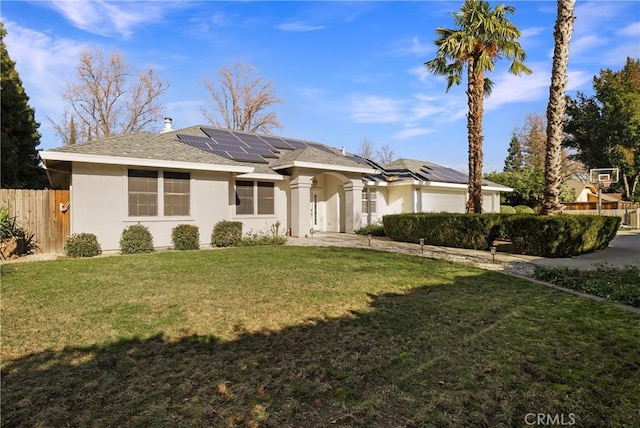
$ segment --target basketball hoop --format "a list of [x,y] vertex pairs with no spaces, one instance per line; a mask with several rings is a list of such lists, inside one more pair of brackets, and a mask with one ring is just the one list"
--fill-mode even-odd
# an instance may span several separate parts
[[596,168],[590,170],[590,179],[591,183],[598,185],[598,201],[597,205],[598,211],[598,215],[601,215],[602,209],[602,191],[609,188],[613,183],[617,183],[619,178],[619,169],[616,167],[612,168]]

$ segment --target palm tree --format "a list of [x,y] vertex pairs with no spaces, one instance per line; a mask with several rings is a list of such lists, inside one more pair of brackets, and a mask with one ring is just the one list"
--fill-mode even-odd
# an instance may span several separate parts
[[556,22],[554,30],[554,40],[555,44],[553,58],[551,80],[549,101],[547,109],[547,135],[545,161],[545,177],[544,196],[541,213],[543,215],[556,215],[561,213],[563,208],[560,202],[560,198],[562,174],[561,168],[562,158],[562,150],[561,146],[563,126],[563,119],[566,107],[565,91],[567,79],[567,68],[569,53],[569,44],[573,29],[575,0],[558,0],[558,9]]
[[507,16],[515,12],[515,7],[499,5],[492,10],[488,2],[477,0],[465,0],[460,12],[452,13],[457,29],[436,28],[436,32],[439,36],[434,42],[438,50],[435,58],[425,63],[426,69],[433,74],[447,77],[447,91],[455,84],[460,84],[464,67],[467,66],[467,86],[468,108],[467,120],[469,151],[469,174],[468,187],[469,197],[466,210],[470,213],[482,213],[482,167],[483,163],[482,144],[483,140],[482,129],[483,105],[484,96],[490,94],[493,84],[491,80],[485,77],[485,72],[494,70],[496,60],[505,57],[512,61],[508,72],[516,75],[532,73],[530,69],[522,63],[526,56],[519,42],[520,33],[516,26],[509,21]]

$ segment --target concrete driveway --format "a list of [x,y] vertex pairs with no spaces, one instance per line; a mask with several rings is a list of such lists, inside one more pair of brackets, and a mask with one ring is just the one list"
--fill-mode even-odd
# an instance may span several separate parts
[[564,266],[572,268],[587,269],[593,269],[597,263],[605,263],[612,266],[621,267],[628,265],[640,267],[640,230],[621,230],[611,242],[608,248],[595,252],[569,258],[537,258],[530,260],[530,263],[542,266]]

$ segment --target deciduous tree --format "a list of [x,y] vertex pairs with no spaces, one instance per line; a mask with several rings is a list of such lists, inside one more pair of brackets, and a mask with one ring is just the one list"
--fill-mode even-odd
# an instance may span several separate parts
[[161,117],[162,106],[161,97],[169,86],[150,67],[145,71],[132,71],[121,53],[115,51],[106,58],[101,50],[90,51],[86,50],[80,53],[80,61],[74,79],[65,81],[61,96],[70,106],[61,119],[56,122],[52,121],[58,135],[65,144],[69,144],[72,137],[79,142],[142,131],[147,129]]
[[526,55],[519,42],[520,32],[515,25],[508,20],[508,16],[516,11],[512,6],[497,5],[493,10],[487,1],[477,0],[465,0],[460,11],[453,14],[456,29],[436,28],[439,37],[434,41],[438,49],[435,58],[425,63],[427,70],[433,74],[447,77],[447,91],[455,84],[461,84],[464,68],[467,72],[467,86],[468,110],[467,119],[469,154],[469,171],[467,212],[482,213],[482,178],[483,156],[482,147],[483,139],[482,126],[484,97],[490,94],[493,82],[485,77],[485,73],[493,70],[498,59],[505,57],[511,60],[509,72],[513,74],[531,73],[530,69],[523,64]]
[[45,170],[40,166],[40,161],[37,151],[37,147],[40,143],[39,124],[35,120],[35,110],[29,106],[29,98],[26,93],[19,75],[15,67],[15,62],[11,60],[4,42],[6,32],[4,25],[0,22],[0,47],[1,65],[0,82],[2,94],[0,98],[1,104],[1,121],[0,128],[1,150],[1,182],[2,188],[19,188],[42,189],[48,184]]
[[599,77],[594,77],[594,96],[588,97],[579,92],[575,99],[569,98],[565,120],[565,137],[563,144],[577,150],[577,156],[588,168],[619,167],[622,190],[626,199],[633,200],[640,200],[639,190],[640,168],[640,59],[627,58],[626,64],[621,71],[602,70]]
[[202,111],[206,119],[213,125],[217,127],[254,133],[270,134],[276,128],[282,128],[275,112],[268,110],[283,100],[276,96],[272,82],[257,75],[257,69],[248,63],[236,62],[229,67],[225,66],[217,71],[217,80],[206,78],[202,81],[212,98],[213,110],[202,107]]

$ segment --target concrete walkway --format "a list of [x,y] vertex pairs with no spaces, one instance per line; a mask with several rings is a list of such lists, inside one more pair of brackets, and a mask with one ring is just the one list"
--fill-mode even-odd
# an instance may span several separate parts
[[316,233],[305,238],[289,238],[289,245],[306,245],[368,248],[385,251],[397,252],[453,261],[470,262],[484,268],[492,270],[503,270],[508,266],[527,264],[545,266],[563,266],[582,269],[594,269],[597,264],[605,263],[609,265],[620,267],[628,265],[640,267],[640,230],[624,230],[619,232],[606,249],[570,258],[547,258],[498,252],[494,258],[489,251],[474,250],[424,245],[422,249],[419,244],[406,243],[393,241],[385,237],[372,237],[370,243],[367,237],[354,234],[338,233]]

